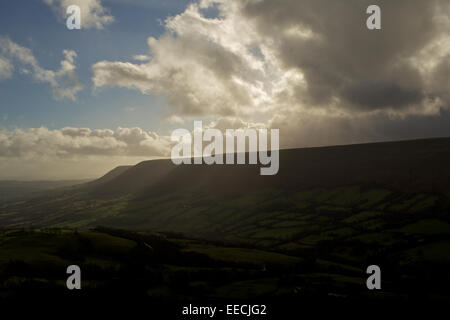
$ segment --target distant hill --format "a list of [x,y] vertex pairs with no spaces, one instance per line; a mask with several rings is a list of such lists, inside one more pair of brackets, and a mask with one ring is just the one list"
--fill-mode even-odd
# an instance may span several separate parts
[[108,182],[112,180],[123,173],[129,169],[134,166],[118,166],[104,175],[98,179],[89,182],[82,186],[86,186],[93,187],[98,186]]
[[[126,194],[152,187],[170,190],[187,188],[192,189],[202,189],[221,193],[245,193],[252,189],[271,188],[303,189],[317,187],[332,187],[356,184],[377,184],[406,191],[434,190],[445,191],[450,189],[450,138],[363,144],[341,146],[280,150],[280,169],[276,176],[260,176],[259,171],[260,165],[175,165],[169,160],[155,160],[142,162],[105,181],[101,178],[93,183],[96,192],[104,194],[113,193]],[[108,176],[120,169],[115,168]]]
[[114,169],[101,178],[86,185],[95,194],[107,195],[110,194],[126,194],[133,193],[153,185],[167,175],[172,170],[176,168],[170,160],[152,160],[142,162],[134,166],[122,167],[118,167]]

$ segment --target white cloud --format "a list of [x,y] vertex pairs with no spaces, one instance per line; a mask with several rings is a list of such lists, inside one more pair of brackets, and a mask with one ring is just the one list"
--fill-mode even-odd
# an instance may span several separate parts
[[[78,80],[76,73],[75,59],[77,55],[75,51],[71,50],[63,50],[64,60],[61,61],[59,69],[55,71],[42,68],[37,60],[32,53],[30,49],[19,45],[8,38],[0,36],[0,52],[11,60],[14,60],[23,67],[22,69],[22,73],[27,74],[31,74],[37,81],[49,84],[52,90],[53,96],[57,99],[61,99],[66,98],[76,100],[76,95],[83,87]],[[0,57],[0,76],[2,72],[2,61],[5,61],[11,65],[6,65],[6,75],[11,76],[12,70],[12,66],[9,61]]]
[[[448,79],[448,50],[449,32],[448,13],[449,7],[443,0],[400,2],[385,8],[396,13],[385,17],[384,23],[392,29],[379,35],[368,34],[364,23],[356,27],[364,13],[337,5],[335,1],[285,0],[279,2],[263,1],[204,0],[189,5],[184,12],[165,20],[166,33],[157,39],[151,37],[147,39],[151,60],[137,59],[140,63],[121,61],[101,61],[92,66],[94,87],[117,86],[138,90],[145,94],[159,94],[165,96],[172,107],[172,114],[198,116],[234,116],[250,119],[258,118],[267,121],[275,115],[294,111],[317,116],[324,114],[350,118],[370,114],[375,116],[380,113],[396,117],[438,114],[450,105],[448,87],[433,79]],[[218,17],[208,18],[203,15],[204,10],[214,5],[219,9]],[[419,22],[410,18],[411,10],[418,8],[424,13]],[[342,25],[337,21],[351,21]]]
[[234,117],[223,117],[211,122],[204,127],[207,128],[213,128],[218,129],[224,132],[228,129],[235,129],[233,130],[242,129],[256,129],[267,128],[269,124],[262,123],[258,123],[246,121],[243,121],[242,119]]
[[[118,127],[116,130],[67,127],[53,130],[44,127],[8,130],[0,130],[0,157],[7,158],[19,157],[24,158],[60,158],[65,159],[80,156],[94,156],[107,157],[111,156],[134,157],[168,157],[172,146],[174,145],[169,136],[160,135],[152,131],[147,131],[137,127],[131,128]],[[204,128],[231,129],[258,128],[265,127],[265,124],[247,122],[234,118],[226,117],[204,124]],[[187,130],[194,130],[188,124]]]
[[13,70],[13,66],[9,60],[4,58],[0,56],[0,80],[10,78],[12,75]]
[[[203,5],[191,4],[184,13],[166,20],[167,33],[159,39],[148,38],[151,60],[141,63],[100,61],[93,66],[93,80],[95,87],[113,85],[136,89],[146,94],[155,93],[165,95],[177,113],[195,115],[234,115],[243,114],[256,107],[265,108],[264,73],[263,67],[250,51],[252,32],[242,20],[236,22],[231,13],[229,19],[205,19],[200,12]],[[229,9],[235,12],[234,3]]]
[[76,128],[68,127],[57,130],[51,130],[42,126],[41,128],[35,128],[8,130],[4,130],[0,131],[0,157],[12,158],[10,157],[37,158],[47,157],[56,158],[72,158],[78,156],[97,156],[158,157],[166,156],[170,154],[170,147],[171,143],[168,137],[160,136],[153,132],[143,130],[139,128],[122,128],[120,127],[115,130],[103,129]]
[[185,121],[183,118],[176,115],[171,115],[165,119],[166,122],[170,124],[182,125]]
[[147,61],[151,59],[151,57],[146,55],[133,55],[133,60],[140,61]]
[[67,16],[66,13],[67,8],[71,5],[76,5],[80,7],[81,13],[81,28],[84,29],[84,28],[88,29],[92,28],[99,29],[103,29],[107,25],[114,21],[114,17],[109,14],[109,10],[103,7],[100,0],[44,0],[45,3],[51,7],[62,21],[65,21]]

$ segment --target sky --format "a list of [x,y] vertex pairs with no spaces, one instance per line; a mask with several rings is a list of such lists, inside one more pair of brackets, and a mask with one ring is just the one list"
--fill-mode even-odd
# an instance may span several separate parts
[[[0,3],[0,179],[81,179],[98,177],[118,165],[137,163],[142,160],[169,156],[172,144],[170,134],[176,128],[192,129],[194,120],[203,120],[205,127],[224,129],[263,127],[280,129],[280,148],[305,147],[450,136],[450,2],[443,0],[400,0],[396,1],[364,0],[202,0],[194,1],[172,0],[13,0]],[[366,7],[376,3],[381,9],[381,30],[368,30]],[[81,30],[68,30],[66,8],[77,4],[81,9]]]

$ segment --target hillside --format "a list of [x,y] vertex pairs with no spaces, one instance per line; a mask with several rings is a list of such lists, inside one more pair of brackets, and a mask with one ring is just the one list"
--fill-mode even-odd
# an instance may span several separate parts
[[124,194],[141,190],[148,187],[171,190],[182,189],[201,189],[223,193],[245,194],[254,189],[268,188],[305,189],[316,187],[333,187],[358,184],[377,184],[405,191],[414,191],[427,190],[446,191],[450,189],[450,138],[422,140],[313,148],[280,150],[280,170],[276,176],[259,176],[259,165],[173,165],[170,160],[156,160],[143,162],[107,182],[98,186],[95,191],[101,193],[117,193]]
[[[165,294],[176,292],[211,299],[227,296],[246,298],[259,294],[272,297],[317,297],[319,302],[331,292],[341,297],[365,297],[364,269],[374,262],[385,270],[382,295],[369,298],[398,301],[405,299],[448,299],[447,289],[450,279],[446,271],[450,266],[450,181],[449,177],[450,139],[425,140],[286,150],[280,151],[280,170],[277,176],[259,176],[259,166],[239,165],[208,166],[204,165],[174,166],[170,160],[145,161],[135,166],[116,169],[99,180],[73,188],[56,190],[31,199],[0,204],[0,225],[3,229],[4,264],[12,251],[17,259],[23,260],[32,276],[41,279],[39,261],[29,260],[37,252],[51,253],[51,259],[60,259],[68,246],[70,254],[96,266],[95,281],[111,272],[99,259],[91,256],[104,245],[104,232],[120,239],[107,238],[118,243],[117,252],[112,254],[113,258],[121,257],[123,239],[133,240],[155,232],[164,234],[174,243],[193,255],[170,255],[159,262],[158,258],[147,258],[148,248],[139,239],[136,249],[125,249],[126,256],[119,259],[125,268],[136,268],[135,263],[128,257],[139,257],[143,274],[150,278],[155,276],[153,265],[165,264],[163,274],[188,280],[175,284],[162,282]],[[217,273],[223,275],[224,281],[216,285],[207,275]],[[57,248],[47,246],[48,238],[60,239],[60,233],[73,235],[51,243]],[[193,268],[177,265],[177,259],[183,259],[183,264],[195,260]],[[17,239],[25,251],[12,249],[17,244],[10,239]],[[158,242],[150,238],[144,242],[154,248]],[[42,244],[29,241],[35,237],[44,239]],[[102,234],[91,234],[94,228]],[[142,280],[132,277],[135,284]],[[57,228],[71,228],[67,232]],[[123,283],[130,281],[127,274]],[[216,286],[218,291],[207,290]],[[17,277],[16,270],[10,276]]]
[[[302,223],[303,217],[309,217],[305,223],[310,224],[316,219],[344,219],[369,211],[385,213],[412,209],[428,210],[437,206],[444,208],[448,207],[448,194],[450,187],[450,138],[424,140],[285,150],[280,150],[280,170],[277,176],[259,176],[259,165],[186,165],[176,166],[169,160],[156,160],[142,162],[132,167],[119,167],[97,180],[74,188],[58,190],[24,201],[7,203],[0,206],[0,225],[7,227],[34,226],[41,227],[59,226],[92,227],[100,225],[138,230],[171,231],[210,237],[257,242],[249,231],[259,227],[260,232],[265,223],[290,227],[271,232],[287,238],[298,235],[299,230],[307,230]],[[264,240],[264,233],[256,239]]]
[[101,177],[95,180],[89,182],[82,186],[83,187],[89,186],[92,187],[98,186],[106,183],[112,180],[122,174],[126,171],[132,167],[133,166],[118,166],[105,174]]

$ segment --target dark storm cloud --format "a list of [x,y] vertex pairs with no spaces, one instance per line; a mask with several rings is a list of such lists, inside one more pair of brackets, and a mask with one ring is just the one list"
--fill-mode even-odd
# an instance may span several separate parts
[[384,82],[380,83],[372,82],[359,82],[347,87],[341,92],[343,97],[353,105],[357,105],[361,108],[376,109],[386,107],[400,107],[416,103],[420,103],[424,97],[420,89],[407,88],[400,86],[396,83],[392,82]]
[[[259,32],[275,40],[276,46],[275,53],[286,68],[294,68],[303,71],[307,85],[307,90],[298,88],[298,97],[311,106],[326,105],[338,100],[342,108],[360,109],[366,111],[388,109],[399,110],[439,97],[448,104],[448,97],[441,88],[443,81],[448,83],[448,63],[442,68],[435,68],[427,75],[420,71],[421,64],[428,61],[414,59],[425,47],[446,33],[449,34],[448,25],[444,25],[435,17],[449,8],[444,1],[434,0],[398,0],[394,1],[356,0],[341,1],[329,0],[284,0],[276,1],[265,0],[261,1],[248,1],[244,9],[246,16],[256,22]],[[366,26],[366,8],[373,3],[381,7],[382,30],[368,30]],[[299,37],[286,31],[296,27],[309,32],[309,36]],[[426,81],[433,78],[434,73],[443,79],[438,83],[431,81],[431,85]]]
[[433,75],[433,86],[435,89],[437,95],[443,97],[450,105],[450,54],[443,59],[441,61],[436,67],[436,71]]

